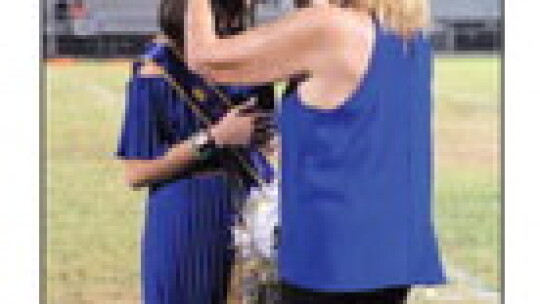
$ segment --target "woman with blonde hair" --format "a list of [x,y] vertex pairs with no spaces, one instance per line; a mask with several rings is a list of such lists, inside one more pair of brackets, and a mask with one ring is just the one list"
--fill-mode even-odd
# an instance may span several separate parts
[[215,33],[210,0],[190,0],[187,8],[185,49],[187,64],[204,77],[223,83],[260,83],[300,76],[302,80],[297,89],[283,100],[280,124],[282,138],[281,227],[278,270],[283,283],[283,303],[307,304],[322,303],[404,303],[410,286],[442,284],[445,280],[431,218],[431,51],[429,43],[423,32],[428,23],[426,0],[360,0],[340,1],[314,0],[305,7],[289,14],[273,23],[246,31],[238,35],[224,38]]

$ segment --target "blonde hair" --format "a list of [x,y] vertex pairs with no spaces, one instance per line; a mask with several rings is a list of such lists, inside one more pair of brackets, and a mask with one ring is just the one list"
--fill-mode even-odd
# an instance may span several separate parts
[[429,0],[344,0],[331,0],[331,2],[340,5],[345,5],[354,9],[365,10],[372,14],[385,26],[405,36],[408,36],[418,31],[422,31],[429,26]]

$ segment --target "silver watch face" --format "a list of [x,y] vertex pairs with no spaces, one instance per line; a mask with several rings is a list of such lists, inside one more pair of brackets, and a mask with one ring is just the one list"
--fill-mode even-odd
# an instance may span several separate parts
[[205,132],[201,132],[197,134],[196,134],[193,139],[193,144],[198,147],[200,147],[204,145],[208,142],[209,138],[207,133]]

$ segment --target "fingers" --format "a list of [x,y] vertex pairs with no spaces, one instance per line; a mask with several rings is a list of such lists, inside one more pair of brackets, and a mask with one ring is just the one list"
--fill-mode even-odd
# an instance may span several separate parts
[[276,124],[274,119],[274,115],[272,113],[256,111],[257,112],[252,112],[242,113],[240,117],[249,121],[250,126],[254,127],[256,129],[274,129],[276,128]]
[[277,136],[274,136],[274,137],[270,139],[261,147],[261,151],[264,153],[271,154],[279,151],[279,141]]
[[275,130],[267,130],[257,131],[256,129],[252,135],[251,139],[251,143],[256,146],[261,147],[265,146],[276,137],[277,134]]
[[255,116],[254,119],[255,125],[259,127],[264,128],[276,129],[277,125],[276,122],[272,116],[261,116],[259,117]]
[[240,146],[250,145],[263,146],[276,134],[276,126],[273,113],[256,108],[256,101],[254,97],[244,103],[235,107],[223,118],[219,124],[224,135],[226,144],[231,145],[242,145]]
[[256,104],[256,99],[253,97],[251,97],[248,101],[235,107],[234,110],[235,112],[239,113],[243,113],[243,114],[252,112],[253,111],[254,111]]
[[249,114],[253,117],[258,121],[264,122],[269,121],[273,121],[274,119],[274,114],[269,112],[257,111]]

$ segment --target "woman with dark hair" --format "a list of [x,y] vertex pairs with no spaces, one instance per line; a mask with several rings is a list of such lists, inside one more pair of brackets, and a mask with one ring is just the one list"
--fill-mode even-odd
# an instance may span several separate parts
[[186,22],[186,56],[189,67],[208,78],[221,83],[253,83],[273,81],[301,74],[304,78],[296,90],[283,100],[280,122],[282,145],[281,215],[282,223],[279,242],[278,271],[283,283],[283,304],[361,303],[396,304],[405,302],[409,288],[414,285],[430,285],[444,283],[444,277],[431,220],[431,114],[430,110],[431,56],[429,43],[423,32],[428,23],[426,0],[312,0],[309,6],[292,13],[273,23],[252,29],[231,37],[219,37],[214,30],[210,0],[189,0]]
[[[144,304],[210,304],[225,303],[233,258],[231,242],[231,230],[238,208],[254,179],[242,165],[253,168],[255,158],[260,155],[252,150],[269,135],[260,131],[268,128],[263,115],[250,104],[243,103],[248,99],[265,100],[271,105],[271,98],[268,88],[210,86],[186,66],[183,57],[184,42],[183,33],[185,0],[161,0],[160,23],[163,34],[148,46],[143,56],[134,65],[133,74],[128,84],[126,112],[117,154],[125,166],[127,182],[134,187],[147,187],[148,193],[142,249],[142,283]],[[221,1],[216,8],[216,28],[220,35],[228,35],[242,28],[246,12],[239,1]],[[266,163],[260,161],[258,168],[269,169]],[[225,105],[224,96],[233,104],[234,108]]]

